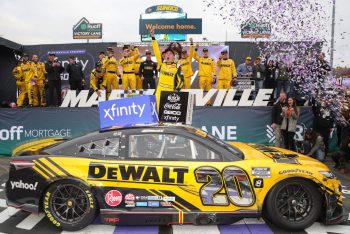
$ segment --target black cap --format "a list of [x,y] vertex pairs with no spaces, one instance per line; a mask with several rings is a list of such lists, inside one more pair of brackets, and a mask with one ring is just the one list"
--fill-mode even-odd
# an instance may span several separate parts
[[23,53],[22,57],[28,57],[30,56],[26,53]]
[[208,48],[203,48],[202,51],[204,52],[208,52]]
[[76,58],[76,57],[72,55],[73,56],[69,56],[69,59],[71,59],[75,60]]
[[96,62],[95,65],[95,67],[101,67],[102,65],[102,63],[98,62]]
[[227,54],[229,52],[227,50],[223,50],[222,52],[221,50],[221,54]]
[[56,55],[52,52],[49,52],[48,55],[50,56],[54,56]]
[[100,53],[99,51],[99,55],[104,54],[105,56],[105,52],[101,51]]
[[184,54],[187,53],[187,50],[182,50],[183,55]]
[[151,51],[147,50],[145,51],[146,55],[149,54],[151,54]]

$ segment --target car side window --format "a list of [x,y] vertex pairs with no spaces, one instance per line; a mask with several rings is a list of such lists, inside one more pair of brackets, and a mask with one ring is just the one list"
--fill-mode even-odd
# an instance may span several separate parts
[[191,139],[176,135],[168,134],[155,134],[150,134],[130,135],[129,140],[129,149],[131,158],[150,159],[183,160],[206,160],[221,161],[221,158],[218,154],[207,147]]
[[86,156],[87,155],[96,155],[107,156],[120,157],[119,153],[120,139],[118,138],[104,138],[106,139],[101,139],[78,145],[77,154]]

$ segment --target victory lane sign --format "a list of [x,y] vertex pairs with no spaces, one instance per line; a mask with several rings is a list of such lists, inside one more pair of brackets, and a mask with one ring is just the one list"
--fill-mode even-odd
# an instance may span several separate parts
[[175,123],[188,124],[192,124],[192,119],[194,100],[193,96],[188,92],[177,92],[163,91],[161,93],[159,111],[159,118],[161,122]]

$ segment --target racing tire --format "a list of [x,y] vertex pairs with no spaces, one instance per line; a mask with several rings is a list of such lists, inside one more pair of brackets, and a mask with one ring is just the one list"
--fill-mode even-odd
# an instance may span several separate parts
[[93,222],[97,213],[97,203],[95,198],[92,194],[90,188],[82,182],[74,180],[64,180],[53,183],[45,192],[43,199],[43,210],[52,224],[57,227],[67,231],[74,231],[79,230],[87,226]]
[[320,217],[322,206],[322,200],[321,195],[316,185],[309,181],[301,179],[293,178],[291,179],[287,179],[280,182],[270,190],[269,194],[268,194],[264,209],[264,215],[270,222],[283,229],[290,231],[297,231],[305,229],[312,225]]

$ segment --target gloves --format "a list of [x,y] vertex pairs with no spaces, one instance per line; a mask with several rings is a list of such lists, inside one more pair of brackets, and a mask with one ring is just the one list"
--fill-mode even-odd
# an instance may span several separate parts
[[231,85],[232,87],[236,87],[238,84],[238,83],[237,79],[232,79],[231,81]]
[[216,84],[216,76],[214,76],[212,83],[213,85]]
[[122,85],[122,79],[120,77],[118,84],[119,82],[119,85]]

